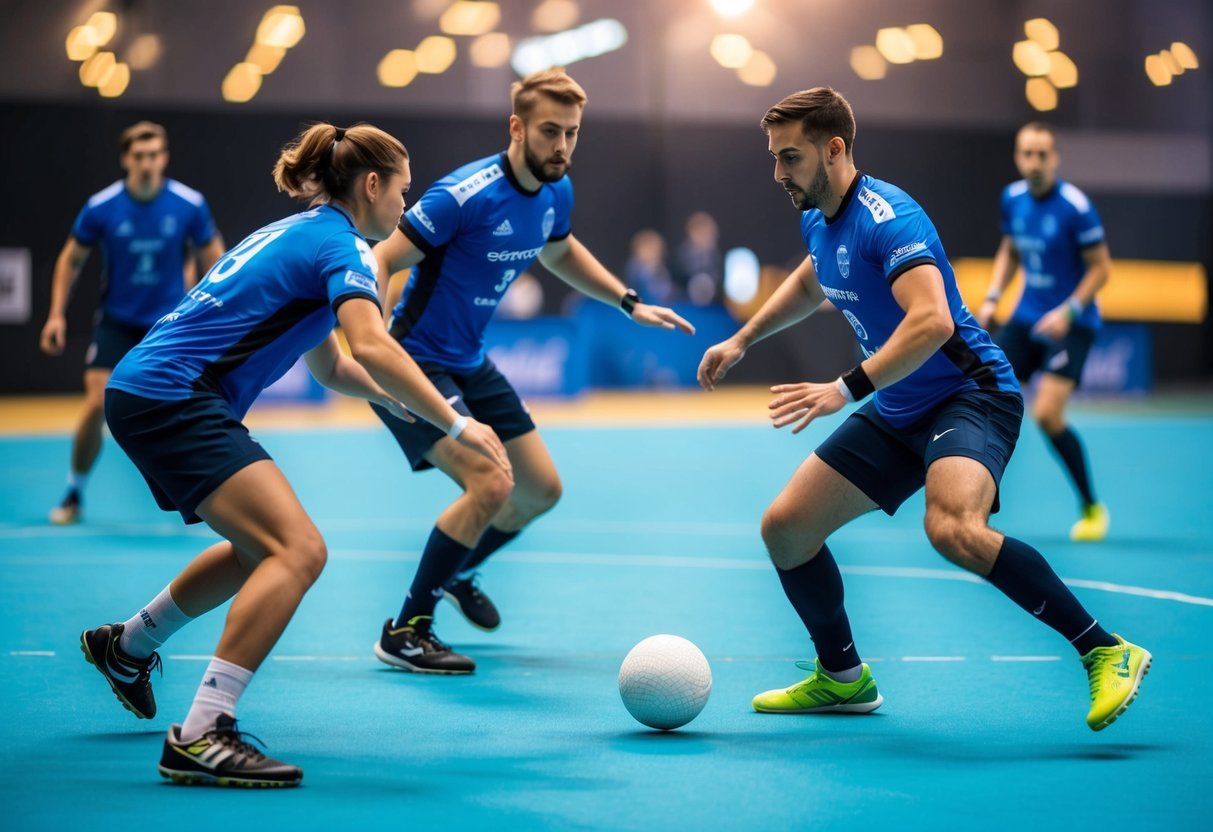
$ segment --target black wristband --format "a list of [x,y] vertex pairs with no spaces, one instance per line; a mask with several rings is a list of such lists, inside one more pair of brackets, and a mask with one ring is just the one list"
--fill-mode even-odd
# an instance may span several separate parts
[[620,301],[620,307],[624,314],[631,318],[636,306],[642,302],[641,298],[634,289],[627,289]]
[[860,401],[875,391],[875,387],[863,368],[860,364],[842,374],[840,378],[851,393],[855,402]]

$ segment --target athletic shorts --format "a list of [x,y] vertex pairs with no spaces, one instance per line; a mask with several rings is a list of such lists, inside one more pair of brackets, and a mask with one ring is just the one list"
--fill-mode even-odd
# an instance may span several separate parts
[[[453,370],[431,362],[420,362],[420,368],[456,411],[491,427],[503,443],[535,430],[535,425],[526,407],[512,386],[487,357],[480,366],[470,371]],[[420,418],[412,423],[405,422],[377,404],[370,404],[373,410],[386,425],[406,455],[412,470],[419,471],[434,467],[423,457],[446,433]]]
[[91,369],[103,369],[112,370],[117,364],[147,333],[150,327],[127,324],[113,320],[102,314],[95,325],[92,339],[86,353],[86,368]]
[[1096,337],[1096,330],[1083,326],[1071,326],[1066,336],[1060,342],[1033,335],[1031,325],[1012,321],[1005,324],[999,331],[995,341],[1005,353],[1018,379],[1024,383],[1035,373],[1041,371],[1072,380],[1077,385],[1080,381],[1085,362]]
[[202,521],[195,512],[198,505],[234,474],[251,464],[271,457],[250,435],[246,427],[233,414],[227,401],[212,393],[196,393],[186,400],[166,401],[149,399],[113,388],[106,388],[105,416],[112,435],[145,478],[159,507],[166,511],[178,511],[188,525]]
[[[896,428],[877,413],[874,401],[867,402],[846,419],[816,450],[817,456],[873,500],[886,513],[892,517],[904,501],[924,486],[928,467],[939,458],[959,456],[977,460],[989,470],[997,487],[1015,448],[1023,417],[1023,398],[1017,393],[978,391],[965,391],[947,400],[932,413],[911,428]],[[997,490],[991,512],[999,512],[1000,502]]]

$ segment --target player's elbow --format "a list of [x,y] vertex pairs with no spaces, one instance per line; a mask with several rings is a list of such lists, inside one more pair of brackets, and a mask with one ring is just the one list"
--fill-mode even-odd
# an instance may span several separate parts
[[346,333],[351,357],[371,373],[384,366],[388,352],[388,348],[385,342],[386,332],[383,337],[372,329],[364,332],[352,333]]
[[924,317],[920,325],[920,333],[922,338],[937,349],[943,346],[952,336],[955,330],[955,322],[947,309],[933,311]]

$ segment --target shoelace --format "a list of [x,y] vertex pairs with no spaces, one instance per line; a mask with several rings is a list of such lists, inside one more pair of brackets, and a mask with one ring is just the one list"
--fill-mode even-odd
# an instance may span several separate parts
[[110,643],[109,655],[106,659],[107,665],[111,662],[118,664],[120,669],[130,668],[136,671],[136,682],[147,682],[152,670],[158,670],[162,678],[163,674],[162,661],[157,651],[152,653],[146,660],[134,660],[133,657],[125,658],[118,655],[116,644]]
[[1095,651],[1088,661],[1084,656],[1084,663],[1089,675],[1089,688],[1092,698],[1099,692],[1104,674],[1108,665],[1114,657],[1112,651],[1101,648]]
[[249,742],[246,738],[256,741],[263,749],[267,745],[258,737],[247,732],[239,731],[234,721],[229,728],[215,728],[205,734],[214,737],[215,741],[232,748],[237,751],[252,757],[255,762],[265,759],[267,755]]

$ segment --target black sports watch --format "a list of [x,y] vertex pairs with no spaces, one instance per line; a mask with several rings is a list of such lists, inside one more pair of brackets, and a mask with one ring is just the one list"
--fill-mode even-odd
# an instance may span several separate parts
[[620,307],[624,314],[630,318],[632,315],[636,306],[642,302],[641,298],[634,289],[628,288],[620,300]]

